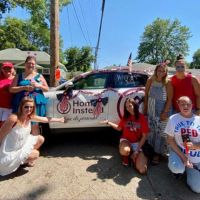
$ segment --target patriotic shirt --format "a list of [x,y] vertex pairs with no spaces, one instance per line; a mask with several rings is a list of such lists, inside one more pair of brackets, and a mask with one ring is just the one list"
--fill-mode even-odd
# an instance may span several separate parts
[[121,127],[123,132],[121,138],[127,139],[130,143],[134,143],[139,142],[143,134],[148,134],[149,130],[148,124],[147,120],[144,115],[140,114],[139,113],[139,118],[140,119],[136,120],[134,115],[130,115],[127,119],[123,118],[119,123],[118,126]]
[[[165,129],[165,133],[170,136],[174,137],[176,143],[182,151],[183,153],[187,154],[187,149],[185,149],[185,146],[183,140],[183,136],[187,135],[187,136],[192,143],[195,144],[200,143],[200,116],[193,115],[191,118],[186,118],[184,117],[179,113],[176,114],[171,116],[168,121],[167,125]],[[199,163],[200,161],[200,149],[195,149],[197,150],[189,150],[188,155],[190,162],[195,163]]]

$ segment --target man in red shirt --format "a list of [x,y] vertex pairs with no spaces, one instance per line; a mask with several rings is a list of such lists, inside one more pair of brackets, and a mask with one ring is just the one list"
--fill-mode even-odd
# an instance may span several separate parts
[[4,62],[2,65],[0,75],[0,111],[0,128],[3,122],[6,120],[11,113],[12,111],[11,107],[12,95],[9,91],[9,89],[8,89],[12,82],[14,77],[14,67],[12,63],[10,62]]

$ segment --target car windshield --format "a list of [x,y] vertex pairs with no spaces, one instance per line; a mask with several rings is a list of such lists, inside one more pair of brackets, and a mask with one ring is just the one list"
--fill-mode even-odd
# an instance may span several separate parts
[[113,77],[114,83],[114,88],[125,88],[140,87],[144,87],[148,78],[149,77],[145,74],[135,73],[119,72],[118,73],[114,73],[114,79]]

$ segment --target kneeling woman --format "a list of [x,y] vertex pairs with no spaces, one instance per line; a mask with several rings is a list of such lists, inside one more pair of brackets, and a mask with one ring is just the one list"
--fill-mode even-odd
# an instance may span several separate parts
[[26,164],[29,166],[33,166],[35,160],[39,157],[39,153],[38,148],[42,145],[44,141],[44,137],[40,135],[33,136],[35,135],[30,134],[31,130],[31,121],[47,123],[50,122],[64,122],[64,118],[54,118],[40,117],[35,114],[35,104],[33,99],[29,97],[24,97],[20,104],[19,109],[17,114],[12,114],[4,123],[0,130],[0,175],[2,176],[7,175],[17,170],[21,164]]
[[123,132],[121,138],[120,137],[119,151],[122,156],[122,164],[124,165],[128,165],[129,161],[129,155],[133,161],[134,164],[139,173],[144,174],[147,172],[147,159],[143,152],[142,151],[142,147],[144,144],[146,140],[148,132],[149,132],[148,123],[145,117],[140,113],[139,112],[139,108],[136,102],[131,98],[127,98],[124,104],[124,115],[119,124],[116,124],[107,120],[106,120],[102,123],[106,123],[115,129]]

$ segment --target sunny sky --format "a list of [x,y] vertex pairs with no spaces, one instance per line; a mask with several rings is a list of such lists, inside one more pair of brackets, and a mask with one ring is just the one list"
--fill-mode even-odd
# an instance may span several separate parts
[[[101,68],[115,64],[118,65],[126,65],[129,54],[131,51],[134,59],[137,54],[137,49],[145,27],[153,22],[158,17],[162,19],[172,19],[170,20],[178,19],[182,25],[188,26],[192,35],[188,42],[190,51],[186,59],[190,62],[195,51],[200,48],[200,14],[199,10],[200,6],[200,1],[196,0],[120,0],[106,0],[100,42],[97,61],[99,68]],[[94,48],[96,47],[100,21],[102,0],[74,0],[72,4],[65,8],[60,15],[60,33],[64,42],[64,49],[74,46],[80,47],[88,45]],[[27,16],[26,12],[19,9],[11,12],[9,15],[24,18],[28,17]]]

